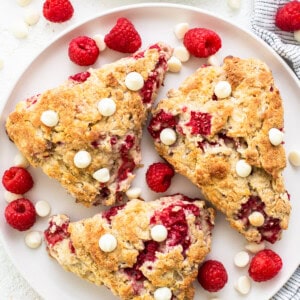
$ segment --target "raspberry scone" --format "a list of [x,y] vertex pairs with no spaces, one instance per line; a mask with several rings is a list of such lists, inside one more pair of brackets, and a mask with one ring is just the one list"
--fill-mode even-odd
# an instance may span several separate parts
[[148,129],[154,140],[158,153],[174,167],[175,171],[187,177],[200,188],[207,199],[211,201],[215,207],[225,214],[230,224],[246,237],[248,241],[257,242],[264,240],[274,243],[281,237],[282,229],[287,229],[289,220],[290,208],[289,196],[285,188],[282,173],[286,165],[285,151],[282,145],[283,117],[283,108],[279,90],[275,87],[272,74],[266,64],[256,59],[242,59],[235,57],[226,57],[222,66],[209,66],[200,68],[192,75],[185,80],[178,90],[169,91],[167,99],[163,99],[154,110]]
[[193,281],[197,278],[198,267],[210,250],[211,242],[211,232],[214,225],[214,209],[205,207],[204,201],[192,200],[185,196],[179,194],[171,196],[167,196],[154,201],[145,202],[137,199],[132,200],[125,205],[113,207],[91,218],[72,223],[66,215],[54,215],[50,220],[49,228],[45,232],[45,238],[49,254],[56,259],[63,268],[97,285],[104,285],[122,299],[160,299],[159,295],[170,295],[167,299],[177,299],[188,300],[193,299],[194,292]]
[[47,91],[17,104],[16,110],[9,115],[6,125],[7,132],[10,138],[34,167],[41,167],[47,175],[58,180],[77,201],[87,206],[100,204],[109,205],[122,200],[124,192],[128,189],[134,177],[133,171],[141,164],[140,144],[142,131],[148,112],[156,97],[157,92],[163,81],[167,68],[167,61],[172,53],[172,48],[162,43],[158,43],[143,51],[104,66],[99,69],[90,69],[86,72],[80,73],[70,77],[68,81],[56,88]]

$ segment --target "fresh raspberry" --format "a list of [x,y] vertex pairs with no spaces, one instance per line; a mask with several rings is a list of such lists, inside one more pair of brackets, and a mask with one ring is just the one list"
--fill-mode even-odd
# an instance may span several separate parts
[[187,126],[191,126],[191,133],[194,134],[209,135],[211,131],[211,120],[212,116],[211,115],[207,113],[191,111],[190,115],[190,119],[188,123],[184,124]]
[[77,37],[72,39],[70,43],[69,42],[68,54],[71,61],[78,65],[83,66],[87,66],[91,65],[95,63],[98,57],[100,52],[98,47],[96,43],[92,38],[85,36],[79,36]]
[[282,267],[282,261],[279,255],[277,254],[273,251],[269,249],[264,249],[266,250],[262,250],[255,255],[251,260],[248,272],[250,277],[255,281],[258,282],[266,281],[271,279],[276,276],[281,269]]
[[210,56],[214,54],[221,48],[222,44],[221,39],[217,33],[211,30],[204,28],[193,28],[186,32],[183,42],[188,51],[193,55],[197,57],[204,58]]
[[43,14],[45,18],[51,22],[60,23],[64,22],[72,18],[74,11],[73,7],[70,1],[68,0],[46,0],[43,5]]
[[134,26],[128,19],[124,18],[119,18],[116,24],[105,37],[104,40],[108,48],[124,53],[133,53],[138,50],[141,46],[141,38],[139,34],[136,30]]
[[5,217],[8,224],[12,227],[20,231],[24,231],[27,230],[33,226],[36,220],[36,213],[35,208],[31,201],[25,198],[20,198],[9,203],[5,210]]
[[222,263],[218,261],[214,260],[206,260],[200,267],[198,273],[198,280],[202,287],[206,290],[210,292],[216,292],[220,290],[224,287],[228,280],[228,277],[227,272]]
[[2,178],[2,183],[5,188],[10,192],[17,194],[23,194],[30,190],[33,186],[34,183],[30,173],[25,169],[21,167],[11,167],[11,168],[5,171]]
[[282,7],[278,9],[275,18],[275,23],[277,27],[284,31],[293,31],[300,30],[300,2],[298,1],[291,1],[286,4]]
[[170,186],[172,177],[175,175],[174,169],[168,164],[167,163],[157,162],[159,163],[154,163],[150,165],[146,173],[146,181],[150,189],[156,192],[165,192],[169,187]]

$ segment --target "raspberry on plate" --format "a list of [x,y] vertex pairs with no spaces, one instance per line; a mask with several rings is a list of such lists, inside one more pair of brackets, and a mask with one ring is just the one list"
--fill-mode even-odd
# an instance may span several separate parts
[[221,48],[222,44],[221,39],[217,33],[211,30],[204,28],[193,28],[186,32],[185,36],[183,41],[184,45],[191,54],[197,57],[205,58],[214,54]]
[[210,292],[216,292],[220,290],[224,287],[228,280],[228,277],[227,272],[222,263],[218,261],[214,260],[206,260],[200,267],[198,273],[198,280],[202,287],[206,290]]
[[24,231],[27,230],[33,226],[36,220],[36,213],[35,208],[31,201],[25,198],[20,198],[9,203],[5,210],[5,217],[8,224],[12,227],[20,231]]
[[95,63],[98,57],[100,52],[98,47],[96,43],[92,38],[85,36],[79,36],[73,39],[72,39],[70,43],[69,42],[68,54],[71,61],[78,65],[83,66],[87,66],[91,65]]
[[51,22],[57,23],[61,23],[66,21],[72,18],[74,11],[73,7],[70,1],[68,0],[46,0],[43,5],[43,14],[45,18]]
[[284,31],[296,31],[300,29],[300,2],[298,1],[292,1],[287,3],[283,6],[284,7],[279,8],[276,14],[275,19],[275,23],[277,27]]
[[279,255],[273,251],[269,249],[264,249],[257,253],[252,259],[250,263],[249,269],[248,271],[249,275],[254,281],[259,282],[267,281],[273,278],[278,274],[282,267],[282,261]]
[[124,53],[134,53],[140,48],[142,43],[141,38],[139,34],[136,30],[133,24],[126,18],[119,18],[115,26],[111,29],[109,33],[105,35],[105,39],[104,40],[108,48]]
[[13,193],[18,194],[23,194],[30,190],[33,186],[34,183],[31,175],[25,168],[19,167],[11,167],[11,168],[5,171],[2,178],[2,183],[6,190]]
[[165,192],[169,187],[170,186],[172,177],[175,175],[174,169],[168,164],[167,163],[157,162],[159,163],[154,163],[150,165],[146,173],[146,181],[150,189],[154,191],[155,192]]

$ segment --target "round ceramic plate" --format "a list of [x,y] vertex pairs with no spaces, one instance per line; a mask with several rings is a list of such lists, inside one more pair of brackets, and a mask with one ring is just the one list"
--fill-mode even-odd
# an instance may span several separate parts
[[[73,64],[68,60],[67,49],[70,40],[79,35],[93,36],[98,33],[106,34],[115,23],[118,17],[127,17],[133,22],[142,37],[144,47],[162,40],[174,47],[182,44],[174,37],[173,28],[177,23],[186,22],[192,27],[207,27],[217,32],[222,37],[223,45],[218,54],[220,61],[228,54],[244,58],[255,57],[265,61],[273,71],[276,83],[281,92],[285,109],[285,147],[287,151],[300,148],[300,139],[296,138],[300,127],[300,119],[299,82],[286,64],[267,46],[253,35],[224,20],[198,9],[185,6],[165,4],[147,4],[120,8],[95,17],[67,31],[48,46],[27,68],[16,84],[7,102],[1,117],[0,142],[0,158],[1,172],[13,165],[13,159],[17,151],[15,147],[6,136],[4,124],[7,116],[14,108],[17,102],[62,83],[70,75],[86,69]],[[287,189],[291,195],[293,210],[289,228],[277,244],[269,246],[281,255],[284,265],[282,270],[276,278],[266,283],[253,284],[251,292],[246,296],[241,296],[234,288],[234,283],[239,276],[247,274],[247,268],[238,269],[233,264],[233,258],[236,253],[244,249],[245,241],[243,237],[231,229],[221,214],[217,216],[216,224],[213,234],[212,250],[208,257],[222,261],[229,273],[229,281],[223,290],[217,294],[222,299],[269,299],[288,279],[299,264],[300,237],[299,233],[300,219],[296,217],[300,212],[300,190],[299,179],[300,171],[288,164],[284,173]],[[31,250],[24,245],[24,234],[11,229],[5,222],[3,211],[6,205],[5,201],[0,202],[0,231],[7,250],[19,270],[37,292],[45,299],[91,299],[111,300],[116,299],[107,288],[95,286],[62,269],[47,253],[44,244],[38,250]],[[68,195],[58,183],[48,178],[38,169],[29,168],[34,178],[35,186],[27,195],[32,201],[45,200],[51,203],[53,213],[67,213],[73,221],[93,215],[103,209],[99,207],[88,209],[74,203],[74,199]],[[142,197],[148,202],[162,195],[149,192],[144,179],[145,170],[149,164],[159,159],[153,148],[152,140],[145,131],[142,143],[142,149],[144,168],[139,170],[133,185],[143,188]],[[185,64],[179,74],[168,74],[164,84],[157,98],[165,97],[168,89],[178,87],[185,77],[207,61],[193,58]],[[200,197],[200,191],[183,177],[176,175],[168,192],[170,194],[181,192],[191,197]],[[94,67],[99,67],[105,63],[114,61],[123,55],[107,48],[100,56]],[[195,299],[208,299],[212,296],[207,293],[195,282],[197,293]],[[33,229],[43,231],[47,226],[47,218],[39,218]]]

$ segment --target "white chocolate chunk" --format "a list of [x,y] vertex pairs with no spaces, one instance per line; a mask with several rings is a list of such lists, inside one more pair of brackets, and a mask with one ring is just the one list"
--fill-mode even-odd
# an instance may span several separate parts
[[293,150],[295,151],[290,151],[288,155],[289,162],[293,165],[297,167],[300,166],[300,151],[297,151]]
[[58,116],[57,112],[56,112],[52,110],[48,110],[43,112],[40,119],[43,124],[49,127],[53,127],[57,125],[59,120],[59,116]]
[[4,196],[5,200],[9,203],[13,201],[24,197],[22,196],[24,195],[12,193],[6,190],[4,192]]
[[238,267],[243,267],[247,266],[250,260],[250,258],[249,254],[245,251],[241,251],[237,253],[234,258],[234,264]]
[[227,0],[227,3],[230,8],[235,10],[240,9],[241,3],[241,1],[239,0]]
[[93,178],[102,183],[105,183],[109,181],[110,177],[110,173],[108,168],[102,168],[93,173]]
[[154,293],[154,299],[157,300],[170,300],[172,297],[172,293],[170,289],[166,287],[163,287],[156,289]]
[[300,42],[300,30],[296,30],[298,31],[294,31],[294,37],[296,41]]
[[245,177],[249,176],[252,170],[251,164],[250,166],[245,160],[239,160],[236,164],[236,173],[241,177]]
[[169,146],[175,143],[177,138],[176,133],[172,128],[166,128],[162,130],[160,134],[160,139],[162,143]]
[[179,39],[183,39],[185,34],[189,29],[189,24],[187,23],[178,23],[174,28],[174,32],[175,36]]
[[151,232],[150,233],[151,237],[154,241],[161,242],[165,240],[166,240],[168,233],[167,228],[163,225],[159,225],[161,224],[157,225],[156,225],[151,228]]
[[99,245],[100,249],[104,252],[111,252],[115,250],[117,246],[117,239],[111,234],[107,233],[100,237],[99,241]]
[[265,243],[264,241],[258,244],[256,243],[249,243],[245,245],[245,249],[251,253],[253,253],[254,254],[259,252],[260,251],[265,249]]
[[19,39],[23,39],[27,37],[29,33],[29,29],[27,24],[24,22],[16,22],[12,27],[12,33],[15,37]]
[[92,159],[90,154],[89,152],[84,150],[79,150],[75,155],[73,160],[76,167],[79,168],[84,168],[88,167],[91,163]]
[[39,247],[41,245],[42,241],[42,236],[40,232],[36,231],[30,231],[32,232],[28,232],[25,236],[25,244],[30,248],[35,249]]
[[207,61],[209,65],[214,66],[220,66],[220,63],[217,57],[215,56],[217,55],[212,55],[208,57]]
[[23,7],[26,6],[31,3],[32,0],[17,0],[17,4]]
[[39,201],[35,204],[35,208],[37,215],[41,217],[45,217],[49,215],[51,211],[51,207],[50,205],[47,201],[41,200]]
[[215,86],[214,91],[215,95],[219,98],[222,99],[226,98],[230,96],[232,91],[230,83],[227,81],[219,81]]
[[262,213],[257,211],[254,212],[252,212],[248,217],[248,221],[249,219],[250,224],[256,227],[262,226],[264,223],[265,219]]
[[251,286],[251,282],[248,276],[242,276],[240,277],[239,277],[235,285],[236,290],[240,293],[244,295],[248,294],[250,292]]
[[137,72],[132,72],[128,73],[125,79],[125,84],[128,89],[133,91],[137,91],[141,89],[144,85],[144,80],[141,74]]
[[173,56],[174,56],[180,60],[182,62],[187,62],[189,60],[190,56],[190,54],[187,49],[183,46],[179,46],[174,48]]
[[38,22],[40,18],[40,14],[38,10],[36,9],[31,8],[31,9],[26,10],[24,17],[24,20],[27,25],[32,26],[38,23]]
[[141,188],[137,187],[132,187],[126,191],[126,194],[129,199],[137,199],[140,197],[141,193],[141,190],[142,192]]
[[93,36],[93,40],[97,43],[96,44],[98,47],[100,51],[100,52],[105,50],[106,48],[106,44],[104,40],[104,36],[101,34],[97,34]]
[[19,153],[15,155],[14,160],[14,166],[25,168],[29,167],[29,162],[24,156],[22,153]]
[[106,116],[110,116],[114,114],[116,110],[116,105],[115,101],[111,98],[104,98],[99,101],[97,106],[98,110],[99,111],[101,115]]
[[179,72],[180,71],[182,67],[182,63],[181,62],[177,57],[173,56],[168,60],[167,64],[168,66],[168,71],[175,73]]
[[268,133],[269,139],[272,145],[276,146],[281,144],[283,141],[284,136],[283,132],[276,128],[271,128]]

